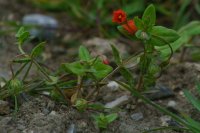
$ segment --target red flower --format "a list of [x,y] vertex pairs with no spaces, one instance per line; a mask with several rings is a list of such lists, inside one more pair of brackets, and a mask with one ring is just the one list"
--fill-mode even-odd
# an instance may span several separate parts
[[122,25],[123,28],[131,34],[135,34],[137,30],[137,28],[133,20],[129,20],[127,23]]
[[113,14],[112,22],[119,23],[120,24],[126,21],[127,17],[125,12],[122,10],[121,9],[114,11]]

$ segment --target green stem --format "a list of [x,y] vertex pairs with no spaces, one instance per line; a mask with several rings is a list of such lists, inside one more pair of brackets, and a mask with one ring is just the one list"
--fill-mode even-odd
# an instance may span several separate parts
[[[47,72],[46,74],[46,71],[37,63],[38,62],[33,59],[33,62],[37,67],[40,71],[41,73],[42,71],[42,74],[46,77],[49,82],[52,82],[52,80],[49,76]],[[63,96],[63,99],[64,97],[66,101],[67,99],[67,103],[70,104],[70,101],[69,100],[63,92],[57,85],[53,85],[58,92]]]
[[[133,95],[136,96],[141,99],[145,102],[149,104],[160,111],[170,116],[178,122],[182,124],[183,125],[184,125],[190,129],[190,128],[194,128],[195,127],[192,127],[184,120],[180,117],[164,108],[157,104],[153,102],[144,96],[140,94],[137,90],[131,89],[129,90],[131,90]],[[195,128],[197,131],[200,129],[197,129]]]
[[158,127],[160,128],[151,129],[143,132],[143,133],[147,133],[152,132],[163,130],[179,130],[192,132],[188,129],[186,128],[170,127]]
[[18,112],[18,107],[17,96],[15,94],[14,98],[15,104],[15,115],[16,117],[16,113]]
[[42,71],[42,73],[50,83],[52,80],[46,72],[37,62],[37,60],[36,62],[33,58],[33,62],[40,71],[41,73]]
[[24,76],[22,81],[24,81],[28,75],[33,63],[32,60]]
[[25,54],[25,53],[21,46],[22,46],[22,44],[18,44],[18,48],[21,54]]
[[12,78],[13,79],[11,79],[7,82],[6,83],[1,89],[5,89],[5,88],[10,82],[10,81],[18,76],[18,73],[19,75],[24,68],[25,68],[28,63],[29,62],[26,63],[20,67],[18,71],[16,72]]
[[126,66],[129,62],[133,60],[137,60],[137,58],[143,55],[143,52],[139,52],[131,56],[125,60],[124,60],[122,64],[116,67],[114,70],[101,80],[101,82],[105,81],[107,79],[112,76],[112,75],[120,70],[120,68]]

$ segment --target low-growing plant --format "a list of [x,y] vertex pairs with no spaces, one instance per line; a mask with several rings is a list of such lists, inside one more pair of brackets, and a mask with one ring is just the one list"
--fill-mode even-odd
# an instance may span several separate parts
[[101,113],[101,114],[94,116],[93,116],[97,125],[100,129],[106,129],[109,124],[113,122],[113,121],[117,119],[118,115],[115,113],[107,115]]
[[[113,13],[113,21],[121,25],[118,27],[119,31],[131,39],[141,40],[144,44],[144,51],[134,57],[135,61],[138,61],[138,66],[140,70],[140,75],[136,85],[133,83],[134,79],[130,72],[127,68],[127,61],[123,61],[117,49],[113,46],[113,51],[115,59],[116,64],[118,65],[117,69],[119,69],[122,75],[126,80],[126,82],[120,81],[115,81],[119,84],[131,92],[133,96],[142,99],[146,103],[151,105],[160,111],[170,116],[184,127],[163,127],[156,129],[145,131],[146,132],[156,131],[160,130],[173,129],[185,130],[189,132],[193,132],[196,133],[200,132],[199,127],[199,123],[195,121],[189,117],[185,116],[186,117],[181,117],[171,112],[157,104],[153,102],[142,94],[139,92],[143,92],[156,82],[156,74],[162,70],[169,62],[172,56],[173,52],[177,50],[193,36],[199,34],[198,27],[199,29],[199,22],[192,22],[180,29],[178,33],[176,31],[160,26],[155,26],[156,15],[155,14],[155,9],[153,5],[149,5],[145,11],[141,19],[138,17],[136,17],[132,20],[128,20],[126,14],[123,10],[118,10]],[[195,107],[198,107],[197,100],[192,98],[191,94],[185,91],[186,96],[191,100]],[[158,60],[162,62],[158,65]]]
[[[154,5],[149,5],[143,13],[142,18],[136,17],[133,19],[128,19],[126,12],[120,9],[113,12],[113,17],[112,21],[119,24],[118,29],[119,31],[132,40],[142,41],[143,45],[143,51],[131,56],[127,59],[123,59],[118,50],[113,44],[111,46],[115,62],[117,66],[116,68],[112,68],[107,60],[102,60],[101,55],[93,57],[85,46],[80,46],[78,54],[79,54],[78,60],[71,63],[63,63],[57,71],[53,72],[38,60],[39,57],[43,51],[45,46],[45,42],[40,43],[31,50],[31,52],[24,51],[23,46],[30,37],[29,33],[22,26],[16,34],[17,44],[20,54],[13,59],[10,68],[13,76],[8,80],[4,80],[4,84],[0,89],[0,99],[4,99],[14,97],[15,103],[15,108],[17,111],[17,97],[21,96],[22,93],[35,94],[35,93],[39,94],[46,95],[57,101],[61,102],[65,104],[72,105],[82,112],[88,109],[98,109],[102,110],[105,109],[102,105],[93,103],[94,102],[93,100],[97,97],[102,86],[106,85],[109,78],[117,72],[120,72],[124,80],[115,80],[121,87],[130,91],[132,95],[140,99],[156,108],[165,114],[169,115],[186,128],[182,128],[180,129],[191,131],[195,133],[199,132],[199,127],[190,124],[191,120],[195,124],[197,123],[188,118],[187,120],[174,114],[143,96],[143,92],[148,91],[149,88],[155,85],[156,79],[160,77],[163,69],[168,65],[173,53],[183,45],[191,36],[196,35],[199,31],[194,30],[199,26],[199,22],[192,22],[181,29],[177,32],[174,30],[161,26],[156,26],[156,13]],[[117,118],[117,114],[105,115],[101,114],[95,117],[96,122],[99,128],[106,128],[108,124],[115,120]],[[140,71],[139,77],[135,78],[129,68],[133,63],[136,64]],[[28,78],[30,71],[34,66],[42,74],[34,78]],[[17,64],[21,65],[16,72],[12,67]],[[186,96],[190,97],[190,93],[185,92]],[[196,100],[193,100],[196,106]],[[88,102],[92,99],[92,102]]]

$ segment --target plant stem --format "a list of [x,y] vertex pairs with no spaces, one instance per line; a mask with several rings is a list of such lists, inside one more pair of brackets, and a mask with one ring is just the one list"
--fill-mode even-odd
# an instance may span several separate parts
[[140,91],[142,86],[143,86],[144,76],[141,72],[139,78],[138,83],[136,88],[139,92]]
[[18,96],[14,95],[15,107],[15,115],[16,117],[16,113],[18,112],[18,106],[17,97]]
[[101,80],[102,83],[104,81],[113,75],[114,73],[118,72],[121,67],[123,67],[129,63],[129,60],[130,62],[133,58],[135,60],[139,57],[143,55],[143,52],[139,52],[131,56],[124,61],[123,61],[122,65],[117,66],[114,70]]
[[77,96],[82,95],[81,92],[82,85],[83,79],[81,76],[78,76],[77,89]]
[[[144,96],[140,94],[137,90],[133,89],[128,88],[130,89],[128,90],[131,90],[132,94],[132,95],[136,96],[141,99],[145,102],[149,104],[160,111],[170,116],[178,122],[182,124],[183,125],[184,125],[189,128],[191,128],[191,126],[184,120],[180,117],[171,112],[157,104],[153,102]],[[195,128],[197,131],[199,130]]]
[[22,46],[22,44],[18,44],[18,48],[21,54],[25,54],[25,53],[21,46]]
[[33,63],[32,60],[24,76],[22,81],[24,81],[28,75]]
[[[46,72],[47,71],[43,70],[43,68],[37,63],[38,62],[33,59],[33,62],[38,68],[47,79],[50,83],[52,80]],[[68,104],[70,104],[70,101],[63,92],[64,91],[60,90],[60,89],[56,84],[54,85],[53,85],[58,92],[64,97]]]
[[152,132],[163,130],[183,130],[191,132],[189,129],[185,128],[171,127],[158,127],[160,128],[151,129],[143,132],[143,133],[147,133]]

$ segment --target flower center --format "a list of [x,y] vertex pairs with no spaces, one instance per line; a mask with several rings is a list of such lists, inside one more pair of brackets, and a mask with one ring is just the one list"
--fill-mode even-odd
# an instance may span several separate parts
[[122,17],[122,15],[118,15],[120,16],[117,18],[121,19]]

